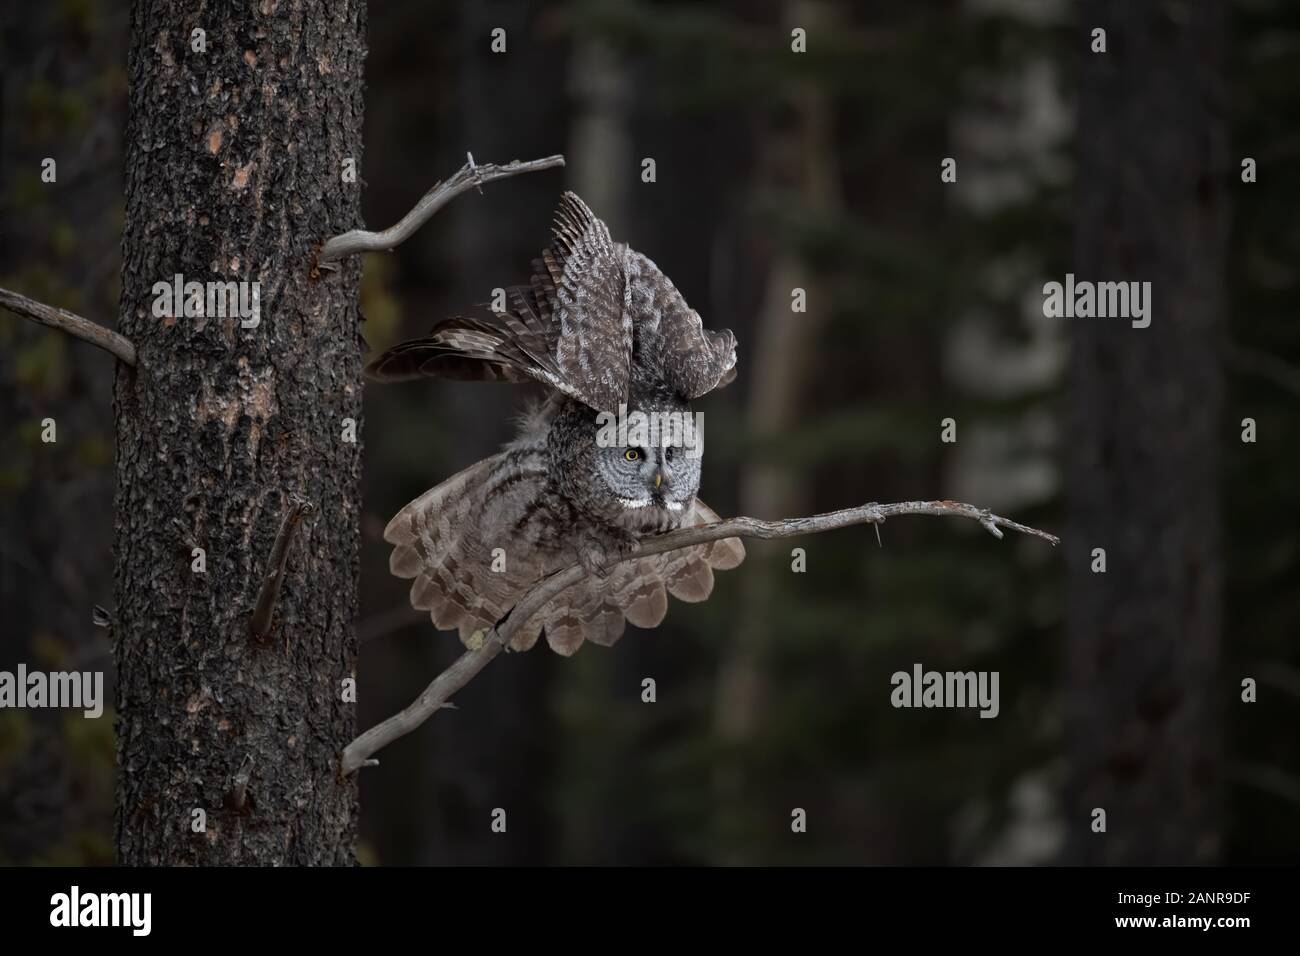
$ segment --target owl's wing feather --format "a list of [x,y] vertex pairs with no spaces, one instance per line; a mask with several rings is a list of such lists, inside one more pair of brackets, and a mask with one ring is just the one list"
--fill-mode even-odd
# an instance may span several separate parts
[[695,399],[734,380],[736,365],[736,340],[731,330],[710,331],[704,328],[700,315],[690,307],[668,277],[646,256],[629,249],[625,258],[629,309],[637,318],[633,374],[635,379],[665,384],[684,399]]
[[535,275],[534,285],[553,313],[553,324],[558,327],[553,356],[565,380],[578,386],[585,403],[598,410],[614,411],[629,398],[633,336],[632,316],[627,309],[627,289],[622,251],[614,245],[607,228],[575,193],[565,191],[556,210],[552,244],[543,252],[543,270]]
[[420,377],[433,376],[459,380],[525,382],[539,379],[512,354],[508,341],[491,330],[482,328],[479,320],[456,317],[442,324],[426,338],[404,342],[386,351],[371,363],[366,370],[371,379],[383,381],[400,381]]
[[[503,528],[509,524],[506,502],[522,503],[546,483],[545,470],[537,452],[506,451],[470,466],[403,507],[385,528],[384,539],[395,546],[390,558],[390,570],[397,578],[413,579],[410,595],[412,607],[428,611],[436,628],[458,630],[462,641],[469,645],[475,633],[486,630],[504,618],[519,596],[543,576],[544,568],[504,532],[499,537],[484,533],[484,527]],[[522,650],[534,644],[541,630],[540,620],[516,634],[511,647]]]
[[453,317],[437,325],[427,336],[392,347],[372,362],[366,370],[373,379],[394,381],[423,376],[513,382],[538,381],[598,410],[614,411],[629,398],[633,336],[631,315],[627,312],[622,250],[613,243],[607,228],[575,194],[566,191],[556,209],[552,241],[535,263],[530,285],[507,288],[507,311],[494,313],[492,318]]
[[369,377],[382,381],[401,381],[421,377],[438,377],[469,381],[539,382],[576,398],[581,398],[572,386],[563,381],[552,363],[534,358],[512,335],[510,330],[494,326],[489,320],[458,316],[443,321],[426,337],[405,342],[391,348],[372,361],[366,370]]

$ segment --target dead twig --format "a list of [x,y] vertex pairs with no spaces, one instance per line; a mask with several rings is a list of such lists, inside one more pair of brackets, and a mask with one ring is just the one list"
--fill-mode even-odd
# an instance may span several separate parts
[[317,258],[317,263],[323,265],[356,253],[368,251],[391,250],[406,240],[421,226],[453,198],[473,188],[481,189],[483,184],[502,178],[563,166],[565,162],[563,155],[554,155],[531,161],[515,161],[502,165],[489,164],[477,165],[471,155],[467,153],[468,163],[446,181],[435,184],[397,224],[380,232],[353,230],[334,237],[325,242]]
[[107,351],[114,355],[127,366],[134,367],[137,360],[135,347],[130,340],[116,332],[68,311],[45,304],[0,287],[0,306],[16,314],[46,326],[57,329]]

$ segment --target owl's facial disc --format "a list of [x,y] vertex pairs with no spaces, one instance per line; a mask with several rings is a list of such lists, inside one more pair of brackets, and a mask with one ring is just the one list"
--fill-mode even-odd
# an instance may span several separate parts
[[600,450],[598,469],[623,510],[660,509],[675,513],[687,511],[698,488],[699,472],[699,459],[690,457],[682,448],[670,444],[660,448],[635,446],[613,447]]
[[620,505],[627,510],[647,508],[659,503],[662,499],[663,473],[657,464],[657,449],[632,446],[611,449],[616,455],[609,456],[614,462],[613,475],[607,477]]
[[598,430],[591,468],[609,491],[607,501],[618,509],[624,520],[639,526],[674,526],[673,517],[690,513],[699,484],[702,449],[702,430],[686,405],[677,401],[660,399],[637,404],[630,412],[621,407],[618,416],[597,417]]

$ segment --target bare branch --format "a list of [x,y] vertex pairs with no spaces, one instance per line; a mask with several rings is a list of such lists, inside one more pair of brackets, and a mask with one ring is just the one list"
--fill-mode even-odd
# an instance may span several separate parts
[[109,352],[125,364],[132,367],[136,366],[136,351],[132,342],[118,333],[65,310],[50,306],[0,287],[0,305],[13,313],[60,330]]
[[250,631],[255,639],[264,640],[271,632],[273,615],[278,600],[289,548],[296,530],[302,519],[314,511],[314,507],[309,501],[292,493],[289,497],[289,504],[276,537],[270,557],[269,568],[260,588],[253,615],[250,621]]
[[[400,712],[362,734],[346,747],[341,758],[343,774],[377,763],[369,758],[383,747],[417,728],[437,711],[450,706],[449,699],[483,669],[505,647],[526,622],[556,596],[585,577],[587,572],[577,563],[544,579],[530,590],[503,619],[427,686],[417,699]],[[908,515],[956,516],[975,520],[995,537],[1001,539],[1003,528],[1042,538],[1055,546],[1060,538],[967,504],[946,500],[872,504],[809,517],[770,521],[740,517],[641,539],[638,550],[621,560],[638,558],[728,538],[775,539],[815,533],[861,524],[881,525],[887,518]]]
[[[502,651],[504,645],[502,641],[485,639],[478,647],[464,653],[427,686],[423,692],[406,708],[362,734],[345,748],[342,758],[342,773],[348,774],[364,766],[376,766],[378,762],[370,757],[383,747],[416,729],[438,710],[452,707],[448,698],[462,688]],[[509,617],[502,627],[509,623]]]
[[501,166],[492,164],[476,165],[471,154],[467,154],[468,163],[447,180],[434,185],[397,224],[381,232],[354,230],[329,239],[319,253],[318,262],[322,264],[338,260],[354,253],[369,251],[390,250],[401,244],[448,202],[462,193],[497,179],[563,166],[566,162],[561,154],[525,162],[516,160]]

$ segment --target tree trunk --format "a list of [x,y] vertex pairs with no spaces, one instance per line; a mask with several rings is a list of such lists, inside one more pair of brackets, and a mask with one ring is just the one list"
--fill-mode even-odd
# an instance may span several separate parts
[[[1071,409],[1068,449],[1068,728],[1073,764],[1069,799],[1073,862],[1120,864],[1213,863],[1220,844],[1221,703],[1232,693],[1218,673],[1221,607],[1219,448],[1223,386],[1218,351],[1225,322],[1226,150],[1223,5],[1217,1],[1145,5],[1121,0],[1095,0],[1082,6],[1079,199],[1075,271],[1077,280],[1151,281],[1151,325],[1138,329],[1122,318],[1072,318]],[[1108,52],[1088,53],[1092,28],[1107,29]],[[1094,548],[1105,548],[1106,573],[1094,573]],[[1106,811],[1106,833],[1093,832],[1094,809]]]
[[[354,705],[343,700],[342,682],[355,674],[361,443],[345,440],[345,418],[361,424],[361,366],[356,261],[312,278],[313,247],[329,236],[359,224],[359,182],[343,182],[344,159],[360,167],[365,13],[363,0],[219,5],[203,10],[181,0],[137,0],[132,24],[120,328],[138,347],[138,369],[119,368],[115,391],[117,462],[115,511],[118,800],[115,843],[122,864],[351,864],[357,812],[356,781],[338,777],[338,752],[354,734]],[[155,317],[153,285],[178,273],[187,281],[260,281],[260,325],[249,329],[233,318]],[[250,638],[250,618],[290,492],[316,505],[292,542],[272,634],[262,643]],[[194,548],[205,550],[206,572],[195,572]],[[194,50],[198,28],[207,50]],[[235,785],[242,768],[248,787]]]

